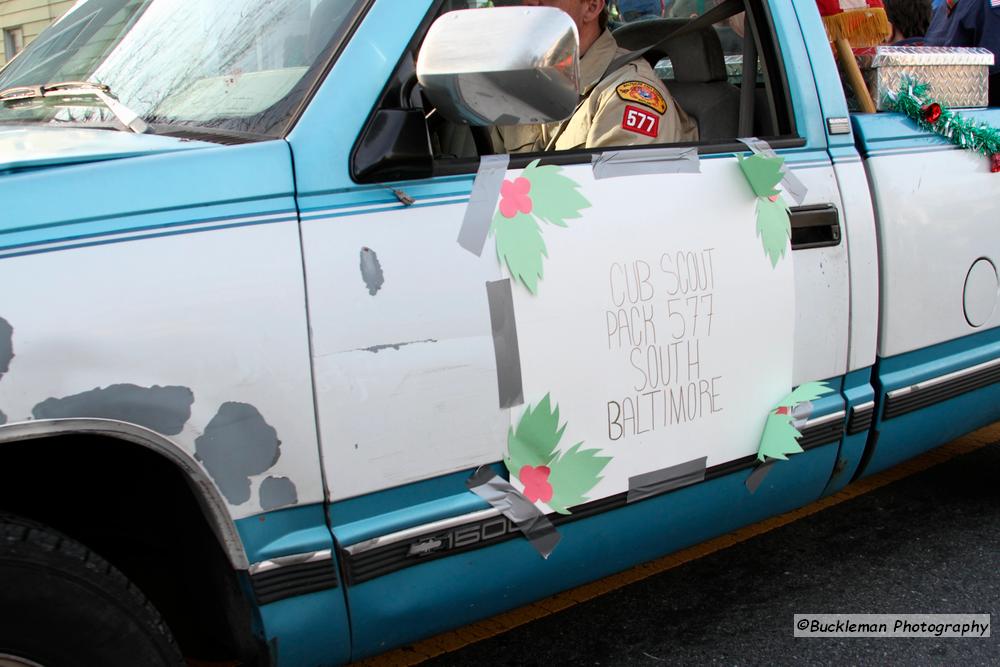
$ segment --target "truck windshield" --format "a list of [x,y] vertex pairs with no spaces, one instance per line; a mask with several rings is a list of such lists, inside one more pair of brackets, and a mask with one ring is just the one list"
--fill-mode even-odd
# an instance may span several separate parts
[[[190,131],[268,137],[281,136],[317,77],[322,74],[327,56],[354,13],[355,0],[81,0],[0,72],[0,90],[70,81],[83,81],[107,86],[116,98],[161,133]],[[57,104],[0,104],[0,123],[41,123],[120,128],[113,114],[101,104],[75,104],[71,101]]]

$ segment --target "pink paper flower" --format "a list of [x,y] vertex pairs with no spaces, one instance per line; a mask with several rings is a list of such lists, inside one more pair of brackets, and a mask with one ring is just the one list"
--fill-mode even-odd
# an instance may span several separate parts
[[530,214],[532,210],[532,201],[529,195],[531,187],[531,181],[523,177],[519,177],[514,180],[504,180],[501,186],[501,200],[499,206],[501,214],[507,218],[513,218],[519,213]]
[[524,486],[524,494],[527,499],[532,502],[541,501],[548,502],[552,499],[553,493],[553,487],[547,481],[551,472],[549,467],[545,466],[534,467],[529,465],[524,465],[520,471],[518,477]]

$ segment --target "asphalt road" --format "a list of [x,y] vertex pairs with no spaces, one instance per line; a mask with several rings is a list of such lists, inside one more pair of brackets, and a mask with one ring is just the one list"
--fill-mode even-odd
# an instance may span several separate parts
[[[426,666],[513,665],[814,664],[1000,665],[1000,443],[967,454],[736,545],[427,662]],[[991,639],[952,639],[793,638],[793,613],[991,613]]]

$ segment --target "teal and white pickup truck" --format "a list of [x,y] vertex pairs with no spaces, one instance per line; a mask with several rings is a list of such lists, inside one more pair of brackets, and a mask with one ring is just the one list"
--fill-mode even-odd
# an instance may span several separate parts
[[[475,8],[485,2],[429,0],[82,0],[0,72],[0,663],[20,665],[169,665],[187,658],[284,665],[341,664],[527,603],[806,504],[1000,417],[999,179],[983,156],[953,146],[898,113],[851,114],[814,0],[726,0],[717,29],[703,22],[646,56],[669,59],[667,89],[700,127],[697,145],[493,155],[488,124],[565,118],[577,102],[577,33],[565,14],[549,8]],[[620,28],[620,40],[658,40],[693,19],[660,19]],[[1000,110],[970,109],[961,113],[1000,127]]]

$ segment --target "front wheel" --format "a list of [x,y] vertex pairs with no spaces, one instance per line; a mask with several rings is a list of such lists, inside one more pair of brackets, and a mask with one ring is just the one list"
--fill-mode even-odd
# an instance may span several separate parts
[[0,666],[55,667],[91,665],[97,667],[176,666],[185,664],[166,624],[153,606],[123,574],[82,544],[46,526],[11,515],[0,515]]

